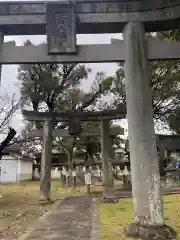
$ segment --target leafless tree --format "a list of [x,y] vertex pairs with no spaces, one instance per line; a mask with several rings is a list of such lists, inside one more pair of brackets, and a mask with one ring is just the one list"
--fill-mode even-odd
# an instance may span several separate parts
[[8,131],[10,126],[11,126],[13,118],[17,112],[19,110],[21,106],[23,101],[21,97],[21,99],[17,99],[15,94],[12,95],[14,96],[10,96],[1,86],[0,91],[0,134],[7,134]]
[[15,94],[14,93],[11,97],[1,86],[0,91],[0,133],[2,138],[0,144],[0,156],[2,156],[3,151],[8,147],[12,145],[14,145],[15,141],[13,140],[15,135],[16,135],[16,130],[11,127],[12,123],[13,120],[15,116],[21,108],[21,104],[23,103],[22,97],[21,99],[17,99]]

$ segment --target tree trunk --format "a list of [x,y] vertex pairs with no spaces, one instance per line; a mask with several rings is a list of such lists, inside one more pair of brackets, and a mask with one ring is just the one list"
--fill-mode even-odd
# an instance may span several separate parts
[[110,143],[110,137],[109,126],[109,122],[105,120],[102,120],[101,123],[101,142],[102,160],[102,164],[103,180],[104,192],[104,196],[111,195],[113,186],[113,176],[112,172],[111,155],[112,155]]
[[134,211],[136,219],[142,218],[152,225],[164,225],[164,220],[162,202],[162,198],[160,188],[160,178],[157,157],[156,141],[153,120],[152,97],[152,91],[150,85],[151,81],[150,80],[148,63],[147,52],[147,43],[145,40],[145,34],[143,24],[139,23],[133,23],[129,22],[126,26],[124,30],[125,60],[125,77],[127,106],[128,126],[129,135],[130,155],[132,179],[132,187]]
[[47,202],[51,200],[50,192],[51,188],[51,177],[52,159],[52,125],[51,121],[46,121],[45,123],[44,121],[43,132],[43,144],[42,149],[41,164],[40,183],[40,190],[39,201],[42,202]]
[[35,180],[36,179],[35,174],[35,169],[36,169],[33,163],[32,168],[32,180]]

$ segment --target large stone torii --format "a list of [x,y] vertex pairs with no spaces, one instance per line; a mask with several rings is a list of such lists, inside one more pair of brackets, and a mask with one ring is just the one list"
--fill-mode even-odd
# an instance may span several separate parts
[[[156,149],[152,110],[152,95],[150,85],[150,75],[148,65],[148,60],[180,59],[180,44],[173,41],[147,40],[145,33],[148,31],[154,32],[178,28],[180,23],[180,0],[159,0],[155,1],[143,0],[125,0],[87,1],[77,0],[79,1],[69,3],[55,2],[0,2],[0,41],[1,45],[0,58],[0,64],[39,63],[47,63],[54,62],[58,63],[73,62],[110,62],[125,61],[125,66],[127,109],[129,132],[130,153],[132,170],[132,186],[134,213],[134,218],[133,222],[127,229],[126,233],[130,235],[135,235],[141,239],[145,238],[144,234],[167,234],[165,239],[173,239],[172,232],[165,230],[162,201]],[[123,32],[124,40],[114,43],[106,45],[90,45],[76,46],[76,33],[116,33]],[[47,34],[48,36],[48,43],[40,46],[15,46],[11,43],[3,43],[3,35],[28,35]]]

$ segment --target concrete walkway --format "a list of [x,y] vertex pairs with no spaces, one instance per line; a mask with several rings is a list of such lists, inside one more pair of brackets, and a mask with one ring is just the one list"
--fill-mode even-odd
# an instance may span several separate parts
[[45,217],[44,221],[37,226],[24,240],[85,240],[92,239],[92,198],[89,196],[79,196],[73,197],[66,198],[63,202],[59,204],[57,208],[53,210],[50,214]]

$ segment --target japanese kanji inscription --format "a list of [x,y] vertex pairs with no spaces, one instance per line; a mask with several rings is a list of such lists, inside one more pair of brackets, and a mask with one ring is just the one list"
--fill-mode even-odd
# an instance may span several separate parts
[[48,48],[48,52],[49,54],[76,53],[76,23],[75,8],[73,4],[48,3],[47,6],[47,32]]

